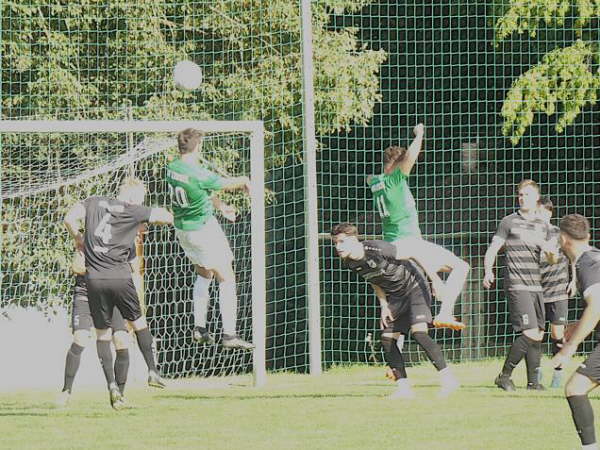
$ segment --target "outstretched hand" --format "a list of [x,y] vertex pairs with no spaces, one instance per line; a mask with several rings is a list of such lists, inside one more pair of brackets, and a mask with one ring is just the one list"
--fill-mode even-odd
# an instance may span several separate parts
[[422,136],[424,133],[424,125],[423,123],[419,123],[414,127],[413,132],[415,136]]

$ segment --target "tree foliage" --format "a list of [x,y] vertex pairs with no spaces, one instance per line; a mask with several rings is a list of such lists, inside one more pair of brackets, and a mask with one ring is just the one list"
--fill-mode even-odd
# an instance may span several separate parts
[[598,35],[597,27],[591,32],[584,32],[585,27],[598,21],[600,17],[600,0],[530,0],[526,2],[518,0],[509,0],[502,10],[501,16],[496,22],[496,42],[499,43],[514,33],[522,34],[527,32],[531,38],[535,38],[542,23],[551,26],[565,26],[565,21],[570,19],[569,13],[572,12],[574,20],[573,26],[579,38],[569,47],[555,49],[546,54],[538,64],[520,76],[513,84],[506,97],[502,110],[504,120],[503,133],[511,137],[511,142],[516,145],[534,120],[535,113],[544,113],[550,116],[555,114],[559,115],[555,128],[560,133],[577,118],[583,108],[589,105],[595,105],[600,88],[600,48],[597,43]]

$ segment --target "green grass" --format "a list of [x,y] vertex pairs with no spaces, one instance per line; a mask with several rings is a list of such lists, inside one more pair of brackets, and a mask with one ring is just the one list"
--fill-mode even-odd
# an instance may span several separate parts
[[249,376],[234,379],[173,381],[166,391],[157,391],[140,387],[128,389],[127,399],[136,409],[114,412],[109,406],[105,391],[76,391],[67,409],[55,409],[52,404],[57,392],[37,391],[0,393],[0,448],[70,449],[113,448],[142,449],[359,449],[541,449],[576,448],[579,443],[562,390],[533,393],[525,391],[522,366],[517,369],[515,377],[519,390],[511,395],[492,386],[492,382],[501,365],[500,360],[453,366],[464,387],[450,399],[437,399],[437,375],[430,364],[408,369],[418,398],[412,401],[390,400],[385,397],[394,390],[393,384],[384,378],[384,368],[359,366],[333,368],[319,377],[291,374],[270,374],[267,387],[259,389],[251,388]]

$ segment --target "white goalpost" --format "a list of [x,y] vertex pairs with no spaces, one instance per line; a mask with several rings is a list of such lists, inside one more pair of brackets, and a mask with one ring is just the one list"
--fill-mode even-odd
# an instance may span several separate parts
[[[171,229],[151,227],[144,239],[143,261],[145,280],[145,304],[150,325],[157,339],[158,363],[168,376],[210,375],[236,375],[252,371],[255,387],[266,383],[266,327],[264,143],[264,130],[262,121],[232,121],[40,120],[0,120],[0,144],[2,216],[2,290],[0,298],[0,321],[10,319],[16,309],[35,308],[50,317],[57,306],[70,304],[72,279],[67,270],[73,248],[62,225],[65,210],[86,195],[115,195],[121,178],[132,174],[142,179],[149,190],[146,205],[169,206],[164,171],[169,158],[176,155],[176,134],[186,128],[195,128],[206,133],[203,149],[204,162],[212,170],[230,176],[249,175],[252,185],[251,196],[233,195],[226,199],[238,207],[239,219],[231,225],[220,219],[232,247],[238,287],[238,330],[256,345],[251,355],[237,350],[222,350],[219,346],[201,347],[191,341],[191,289],[194,274]],[[211,290],[209,329],[220,336],[219,315],[216,309],[215,291]]]

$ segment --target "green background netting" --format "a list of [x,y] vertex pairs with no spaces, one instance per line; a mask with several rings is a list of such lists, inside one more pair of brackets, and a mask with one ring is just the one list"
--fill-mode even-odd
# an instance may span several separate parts
[[[341,268],[324,236],[337,221],[355,221],[363,232],[379,234],[378,220],[373,214],[364,178],[381,170],[382,150],[390,144],[408,145],[414,124],[423,121],[427,128],[423,153],[411,178],[424,234],[470,261],[473,268],[471,279],[455,311],[470,327],[462,336],[448,331],[436,332],[449,356],[456,359],[501,355],[512,337],[501,280],[493,291],[482,292],[482,257],[500,218],[515,210],[514,186],[521,178],[534,178],[555,203],[557,216],[578,211],[591,219],[594,239],[598,233],[600,114],[593,102],[597,86],[599,24],[597,2],[592,2],[591,20],[581,22],[577,8],[567,8],[565,23],[540,21],[535,35],[514,33],[507,21],[505,37],[495,45],[495,22],[510,9],[510,2],[457,1],[419,2],[321,0],[313,3],[315,102],[319,148],[317,169],[319,204],[323,365],[368,360],[373,350],[365,340],[370,332],[376,341],[378,313],[375,299],[365,284]],[[196,1],[45,2],[32,0],[2,2],[1,56],[2,118],[264,120],[267,135],[265,144],[266,186],[272,193],[267,208],[267,368],[307,371],[308,351],[304,219],[302,112],[300,4],[283,0],[210,2]],[[561,68],[589,68],[592,82],[577,72],[558,74],[566,80],[555,107],[559,113],[582,109],[562,133],[556,131],[557,115],[533,114],[531,127],[518,131],[531,118],[527,111],[504,110],[507,117],[516,119],[508,134],[524,134],[515,146],[503,133],[502,104],[513,82],[552,50],[570,47],[578,38],[588,46]],[[45,170],[50,184],[58,180],[57,166],[85,167],[80,155],[55,149],[35,154],[22,148],[9,154],[6,145],[2,149],[3,184],[28,167]],[[180,59],[192,59],[202,66],[205,80],[200,90],[186,94],[176,89],[171,78],[172,66]],[[21,301],[8,296],[15,275],[10,273],[11,255],[2,258],[2,304]],[[548,96],[541,91],[535,100],[512,103],[550,112]],[[3,208],[3,253],[12,236],[6,233],[11,208]],[[53,213],[49,197],[31,210],[39,214]],[[115,158],[121,147],[106,150],[105,159]],[[409,342],[410,359],[420,356]],[[570,316],[575,317],[578,303],[574,300]]]

